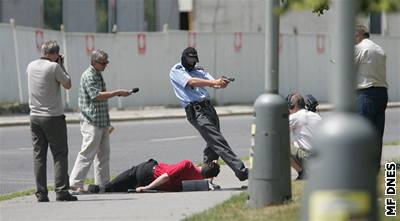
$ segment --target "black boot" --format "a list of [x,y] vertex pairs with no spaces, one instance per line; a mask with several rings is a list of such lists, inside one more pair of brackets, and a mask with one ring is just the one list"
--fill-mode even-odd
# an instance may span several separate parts
[[69,192],[65,191],[67,192],[56,193],[56,201],[76,201],[79,199],[75,196],[72,196]]

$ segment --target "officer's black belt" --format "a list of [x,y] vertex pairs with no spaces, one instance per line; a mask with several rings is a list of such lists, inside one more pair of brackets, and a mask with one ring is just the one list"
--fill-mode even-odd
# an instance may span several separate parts
[[200,111],[202,109],[207,107],[211,105],[209,100],[205,99],[207,100],[205,100],[198,102],[190,102],[185,108],[185,110],[189,110]]

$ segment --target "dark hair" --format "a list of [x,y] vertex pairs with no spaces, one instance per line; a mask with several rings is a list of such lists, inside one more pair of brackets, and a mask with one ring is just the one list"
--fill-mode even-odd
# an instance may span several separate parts
[[207,162],[209,163],[204,163],[201,168],[201,175],[205,178],[210,178],[215,177],[219,174],[220,170],[220,165],[214,162]]
[[305,102],[303,97],[298,93],[291,93],[293,94],[289,94],[286,99],[288,104],[288,108],[291,109],[292,109],[297,106],[301,109],[305,108]]

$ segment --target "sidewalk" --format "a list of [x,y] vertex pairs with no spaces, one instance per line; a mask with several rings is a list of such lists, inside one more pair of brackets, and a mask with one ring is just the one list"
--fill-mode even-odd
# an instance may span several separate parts
[[120,193],[78,195],[78,201],[74,202],[56,202],[54,192],[49,193],[50,203],[37,203],[36,199],[33,195],[0,202],[0,220],[5,221],[23,221],[27,220],[34,221],[41,221],[72,220],[76,221],[99,220],[115,221],[130,220],[180,220],[184,218],[213,207],[234,195],[243,192],[242,185],[247,185],[247,181],[241,182],[236,178],[231,170],[226,166],[222,164],[220,175],[215,179],[215,183],[219,184],[223,190],[213,191],[183,192],[165,193]]
[[[176,108],[154,107],[147,107],[140,109],[134,109],[122,110],[110,109],[110,115],[111,121],[126,121],[147,120],[154,119],[177,118],[182,118],[186,117],[185,112],[183,108]],[[254,110],[253,106],[247,105],[233,105],[229,106],[219,106],[215,107],[217,112],[219,116],[246,115],[253,114]],[[13,126],[18,126],[29,125],[29,115],[8,115],[4,116],[0,115],[0,127]],[[79,112],[65,112],[67,123],[79,123]],[[320,104],[318,107],[318,111],[323,112],[332,110],[333,106],[330,104]],[[388,104],[388,108],[396,107],[400,107],[400,102],[392,102]]]
[[[241,186],[248,185],[248,181],[240,182],[227,165],[222,165],[220,175],[213,181],[222,187],[222,190],[210,191],[186,192],[181,192],[139,193],[118,193],[78,195],[78,201],[72,202],[59,202],[55,201],[55,192],[49,192],[50,203],[37,203],[34,195],[26,196],[0,202],[0,221],[51,221],[64,220],[85,221],[89,220],[126,221],[136,220],[167,221],[177,221],[208,209],[212,208],[235,195],[245,191]],[[400,150],[400,146],[384,147],[382,163],[386,162],[395,156],[399,157]],[[297,177],[297,173],[291,168],[291,179],[293,180]]]

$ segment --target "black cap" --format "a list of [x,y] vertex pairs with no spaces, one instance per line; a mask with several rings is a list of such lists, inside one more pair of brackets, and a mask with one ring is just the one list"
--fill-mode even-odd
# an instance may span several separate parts
[[199,62],[197,51],[195,48],[191,47],[187,47],[182,53],[183,58],[184,57],[187,57],[196,58],[196,62]]

